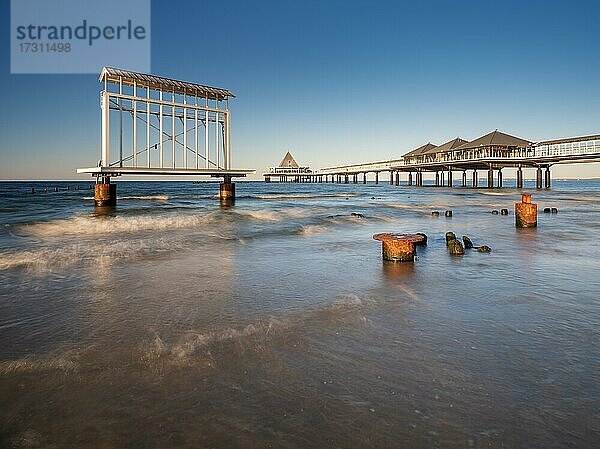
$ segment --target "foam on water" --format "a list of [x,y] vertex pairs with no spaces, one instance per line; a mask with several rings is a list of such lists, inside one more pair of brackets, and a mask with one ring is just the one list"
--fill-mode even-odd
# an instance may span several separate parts
[[33,249],[0,252],[0,271],[8,270],[17,268],[40,273],[86,264],[112,263],[119,260],[133,259],[152,254],[171,252],[181,248],[181,244],[178,244],[171,239],[160,239],[132,239],[125,241],[113,241],[109,242],[99,241],[64,244],[53,246],[45,246]]

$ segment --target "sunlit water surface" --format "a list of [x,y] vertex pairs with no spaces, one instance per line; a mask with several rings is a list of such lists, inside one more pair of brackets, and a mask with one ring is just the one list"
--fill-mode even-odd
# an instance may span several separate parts
[[[95,215],[90,190],[51,190],[66,183],[0,183],[0,447],[97,448],[164,448],[169,447],[274,448],[596,448],[600,439],[600,182],[555,182],[551,191],[532,191],[540,210],[538,229],[515,230],[513,208],[521,193],[513,189],[418,188],[365,185],[238,183],[235,206],[220,208],[217,184],[165,183],[118,183],[119,204],[110,215]],[[413,264],[383,263],[375,232],[425,232],[430,239]],[[450,230],[493,248],[489,255],[468,250],[464,257],[448,256],[443,235]],[[558,207],[557,215],[542,213],[543,207]],[[509,217],[489,213],[507,207]],[[443,212],[440,218],[431,217],[433,209]],[[450,208],[454,218],[442,216]]]

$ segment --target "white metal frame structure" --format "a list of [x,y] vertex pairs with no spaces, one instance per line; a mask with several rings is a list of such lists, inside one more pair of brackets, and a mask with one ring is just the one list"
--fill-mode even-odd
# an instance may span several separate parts
[[[96,167],[78,169],[77,172],[106,177],[124,175],[204,175],[229,178],[246,176],[255,170],[232,169],[231,144],[231,122],[229,106],[229,99],[236,96],[228,90],[108,67],[104,67],[98,79],[104,84],[100,95],[102,140],[101,145],[101,158]],[[116,138],[113,134],[114,122],[118,127]]]

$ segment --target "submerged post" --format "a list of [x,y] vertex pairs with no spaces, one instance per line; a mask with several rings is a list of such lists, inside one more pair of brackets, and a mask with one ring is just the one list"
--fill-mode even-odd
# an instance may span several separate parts
[[99,207],[116,206],[117,198],[116,194],[117,188],[116,184],[110,184],[110,177],[102,177],[101,182],[97,182],[94,187],[94,202],[95,206]]
[[515,221],[516,227],[521,228],[537,227],[537,204],[531,202],[531,194],[522,194],[522,199],[521,203],[515,203]]
[[220,201],[226,201],[233,202],[235,199],[235,183],[232,182],[232,177],[225,175],[222,183],[220,183]]

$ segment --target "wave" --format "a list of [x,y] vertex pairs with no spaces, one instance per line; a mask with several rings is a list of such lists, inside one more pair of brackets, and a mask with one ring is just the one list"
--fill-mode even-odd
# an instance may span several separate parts
[[353,197],[358,195],[355,193],[322,193],[324,194],[308,193],[304,194],[300,193],[294,194],[274,194],[252,195],[248,196],[251,198],[271,200],[272,199],[297,199],[316,198],[339,197],[345,198],[346,197]]
[[43,248],[0,253],[0,271],[8,270],[17,268],[35,272],[48,272],[63,268],[81,265],[104,264],[120,260],[142,257],[149,254],[162,253],[174,251],[183,247],[170,240],[162,239],[141,239],[139,240],[81,243],[71,244]]
[[[138,196],[132,195],[134,196],[118,196],[116,200],[150,200],[167,201],[171,198],[167,195],[154,195],[142,196]],[[88,200],[94,200],[94,197],[90,196],[85,196],[81,199]]]

